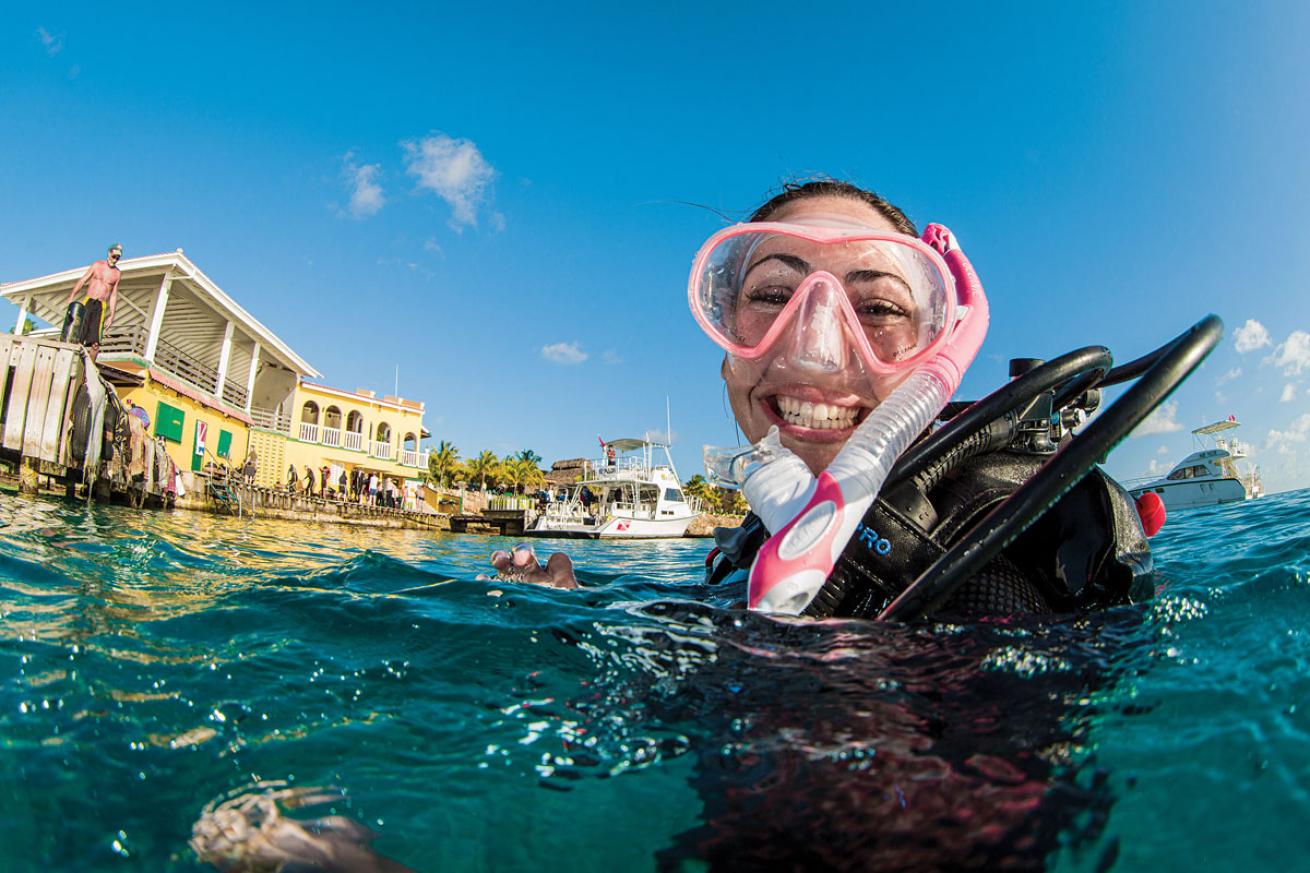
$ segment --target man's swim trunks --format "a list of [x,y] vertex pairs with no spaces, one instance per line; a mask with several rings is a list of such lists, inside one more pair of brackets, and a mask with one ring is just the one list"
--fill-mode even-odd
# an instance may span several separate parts
[[82,332],[80,340],[81,344],[87,347],[100,344],[104,314],[104,308],[103,301],[87,297],[83,302],[84,312],[82,323]]

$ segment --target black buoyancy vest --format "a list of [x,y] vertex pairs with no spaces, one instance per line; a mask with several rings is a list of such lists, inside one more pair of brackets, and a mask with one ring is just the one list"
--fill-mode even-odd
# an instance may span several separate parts
[[[1153,592],[1151,555],[1134,505],[1124,489],[1097,467],[952,596],[938,614],[965,617],[1079,611],[1148,599]],[[906,483],[879,497],[859,525],[825,585],[804,613],[809,616],[874,617],[978,522],[1034,474],[1047,457],[997,451],[963,462],[926,495]],[[709,582],[720,582],[737,569],[748,569],[769,533],[752,513],[739,529],[719,529],[715,535],[720,556],[709,570]]]

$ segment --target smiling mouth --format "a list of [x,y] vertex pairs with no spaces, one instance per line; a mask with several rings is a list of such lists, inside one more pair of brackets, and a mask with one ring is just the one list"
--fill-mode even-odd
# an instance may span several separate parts
[[806,429],[839,431],[853,428],[867,416],[870,407],[859,405],[841,405],[832,403],[814,402],[784,394],[778,394],[768,399],[772,410],[782,421],[789,425]]

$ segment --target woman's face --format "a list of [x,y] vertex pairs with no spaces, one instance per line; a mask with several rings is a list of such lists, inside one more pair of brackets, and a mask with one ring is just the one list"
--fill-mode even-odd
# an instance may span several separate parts
[[[759,441],[772,425],[778,426],[783,444],[799,456],[816,475],[827,467],[861,421],[904,377],[871,386],[853,359],[845,368],[832,370],[804,369],[788,365],[781,354],[771,353],[755,361],[725,356],[722,372],[736,420],[750,443]],[[819,218],[848,220],[876,230],[896,233],[898,229],[875,209],[853,198],[828,196],[807,198],[789,203],[770,216],[768,221],[785,222]],[[788,259],[766,251],[760,267],[742,287],[749,290],[754,279]],[[878,297],[889,299],[880,306],[894,310],[901,306],[894,293],[879,293]],[[825,269],[839,276],[846,275],[840,264],[820,264]],[[740,311],[742,329],[748,329],[749,312]],[[892,323],[898,320],[879,313],[877,317]],[[815,260],[807,255],[804,259],[810,264]]]

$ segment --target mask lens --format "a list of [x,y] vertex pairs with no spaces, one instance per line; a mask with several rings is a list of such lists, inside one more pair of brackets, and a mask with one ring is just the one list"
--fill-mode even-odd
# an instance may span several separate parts
[[[930,346],[946,329],[948,282],[936,262],[909,243],[891,240],[849,239],[817,241],[776,231],[738,234],[722,241],[709,253],[698,279],[696,299],[702,313],[722,342],[745,349],[757,349],[765,341],[789,302],[803,288],[817,287],[805,279],[820,270],[837,279],[855,316],[842,310],[848,329],[862,333],[875,357],[886,365],[910,360]],[[801,304],[795,315],[801,320],[810,308]]]

